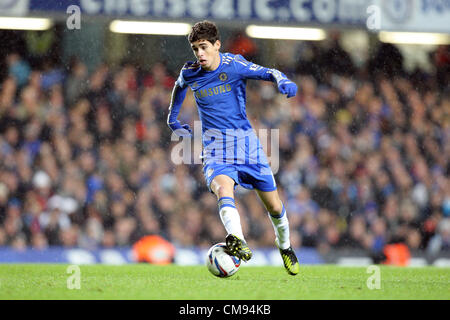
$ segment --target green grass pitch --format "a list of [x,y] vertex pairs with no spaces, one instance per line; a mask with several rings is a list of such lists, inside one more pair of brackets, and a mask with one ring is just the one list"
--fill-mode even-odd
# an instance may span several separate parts
[[0,299],[116,299],[185,300],[254,300],[349,299],[419,299],[450,300],[450,268],[427,267],[407,268],[380,266],[380,289],[369,289],[367,285],[368,278],[372,276],[365,267],[343,267],[331,265],[311,266],[301,266],[301,273],[294,277],[287,274],[282,267],[256,267],[244,266],[232,277],[223,279],[212,276],[204,266],[178,266],[174,265],[162,266],[139,264],[119,266],[93,265],[80,265],[80,289],[68,289],[68,282],[75,284],[70,277],[75,274],[68,273],[68,265],[58,264],[0,264]]

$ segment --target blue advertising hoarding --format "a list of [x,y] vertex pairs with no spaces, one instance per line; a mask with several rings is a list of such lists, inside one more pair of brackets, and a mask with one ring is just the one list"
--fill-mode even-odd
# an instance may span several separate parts
[[[50,247],[42,250],[29,248],[23,250],[19,250],[8,247],[0,247],[0,263],[52,263],[75,264],[103,264],[120,265],[136,262],[131,247],[122,247],[90,250],[79,248]],[[176,248],[174,263],[178,265],[204,265],[207,249],[180,247]],[[255,249],[253,257],[246,265],[251,266],[282,265],[282,261],[278,250],[274,249]],[[302,264],[319,264],[324,262],[322,258],[316,250],[312,248],[300,248],[297,253],[302,257]]]
[[450,33],[450,1],[424,0],[399,0],[395,1],[379,0],[373,0],[374,4],[380,8],[380,27],[382,30],[397,31],[432,32]]
[[28,12],[30,0],[0,0],[0,16],[25,16]]
[[372,0],[61,0],[57,1],[30,1],[30,11],[53,12],[65,12],[70,5],[77,5],[81,10],[82,14],[121,17],[125,16],[138,18],[173,19],[204,19],[238,21],[254,21],[278,23],[325,24],[339,24],[364,25],[367,17],[366,11]]

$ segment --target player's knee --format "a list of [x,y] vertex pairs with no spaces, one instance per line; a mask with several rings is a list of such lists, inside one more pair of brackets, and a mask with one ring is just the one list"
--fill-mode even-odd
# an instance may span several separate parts
[[226,186],[220,184],[216,184],[214,189],[213,190],[213,191],[219,199],[223,197],[233,197],[233,189],[231,189]]
[[268,212],[272,215],[279,215],[281,214],[283,210],[283,206],[281,201],[277,200],[279,201],[271,201],[266,204],[266,208]]

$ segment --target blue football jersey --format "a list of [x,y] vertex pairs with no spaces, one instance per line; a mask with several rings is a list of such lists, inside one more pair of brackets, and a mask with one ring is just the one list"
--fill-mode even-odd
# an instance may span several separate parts
[[229,53],[220,53],[220,63],[217,69],[213,71],[204,71],[197,62],[189,62],[184,65],[177,80],[175,85],[180,92],[174,91],[169,112],[168,123],[176,121],[180,106],[185,96],[188,86],[193,92],[202,125],[203,157],[206,162],[212,161],[220,163],[244,163],[248,164],[267,163],[267,159],[259,141],[247,117],[246,110],[246,79],[257,79],[278,82],[287,78],[284,74],[275,69],[266,68],[248,61],[240,55],[236,55]]

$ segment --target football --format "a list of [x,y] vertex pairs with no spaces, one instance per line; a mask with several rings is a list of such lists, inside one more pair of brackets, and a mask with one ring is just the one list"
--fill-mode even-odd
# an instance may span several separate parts
[[214,276],[221,277],[229,277],[236,273],[239,269],[242,260],[237,257],[231,255],[226,252],[226,244],[223,242],[214,245],[208,250],[206,260],[206,265],[208,269]]

